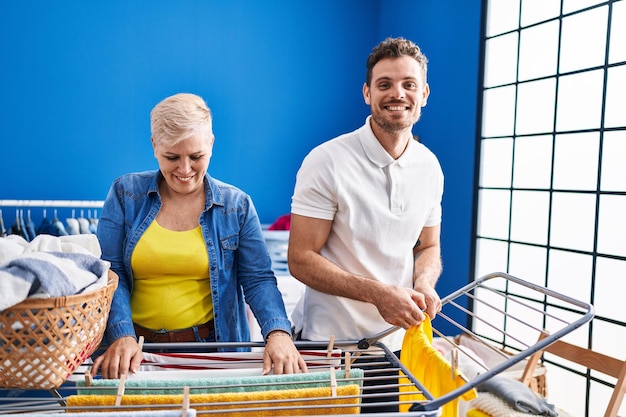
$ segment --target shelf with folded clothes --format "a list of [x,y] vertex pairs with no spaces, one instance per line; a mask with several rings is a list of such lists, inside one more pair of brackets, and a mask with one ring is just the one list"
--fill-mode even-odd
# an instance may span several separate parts
[[102,207],[105,202],[97,200],[0,200],[0,237],[13,234],[22,236],[25,240],[30,241],[40,234],[49,234],[55,236],[96,233],[98,218],[98,209]]

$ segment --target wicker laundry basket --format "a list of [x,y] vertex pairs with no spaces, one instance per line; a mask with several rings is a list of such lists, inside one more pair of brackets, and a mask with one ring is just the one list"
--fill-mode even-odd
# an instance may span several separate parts
[[98,347],[103,337],[107,322],[112,298],[118,283],[118,277],[113,271],[109,271],[107,285],[97,290],[83,294],[45,299],[28,299],[12,307],[0,312],[0,387],[11,388],[50,389],[59,387]]

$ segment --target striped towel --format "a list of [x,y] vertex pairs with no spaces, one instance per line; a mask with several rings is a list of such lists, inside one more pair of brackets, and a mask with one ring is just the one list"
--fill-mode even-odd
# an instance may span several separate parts
[[[224,370],[223,376],[228,376],[236,369],[247,369],[247,375],[260,375],[262,368],[263,354],[260,350],[251,352],[192,353],[161,353],[143,352],[143,359],[140,370],[135,376],[139,376],[143,373],[149,373],[158,371],[203,370]],[[338,349],[333,349],[329,358],[326,351],[303,350],[299,352],[309,368],[334,366],[340,367],[342,351]],[[211,376],[219,376],[215,374]]]

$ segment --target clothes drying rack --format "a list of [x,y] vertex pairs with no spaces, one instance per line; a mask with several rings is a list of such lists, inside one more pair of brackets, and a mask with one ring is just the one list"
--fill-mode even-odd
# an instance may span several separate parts
[[[295,342],[309,366],[311,380],[289,379],[264,383],[260,373],[262,366],[262,352],[189,353],[198,349],[262,347],[260,342],[238,343],[209,343],[147,344],[143,345],[144,361],[139,372],[125,380],[114,380],[107,386],[98,386],[89,374],[89,360],[60,387],[52,390],[44,397],[0,398],[0,414],[41,413],[100,412],[104,414],[123,410],[145,414],[159,410],[180,411],[180,416],[192,411],[197,415],[214,414],[218,416],[301,415],[351,415],[356,408],[363,412],[376,405],[390,405],[389,397],[374,391],[382,387],[399,389],[402,385],[421,395],[423,399],[409,401],[408,416],[433,417],[441,414],[442,407],[495,376],[504,373],[585,324],[593,318],[593,306],[538,285],[504,273],[493,273],[479,278],[442,299],[443,309],[432,322],[437,343],[449,346],[449,355],[453,368],[472,362],[481,369],[473,375],[465,375],[466,384],[438,397],[433,396],[421,381],[417,380],[405,364],[379,340],[397,328],[392,328],[368,338],[350,341],[335,340],[331,334],[325,342]],[[475,352],[458,343],[458,335],[463,335],[501,357],[501,362],[487,366],[476,358]],[[86,394],[108,398],[105,405],[86,404],[75,399],[86,399]],[[212,394],[206,397],[196,393],[209,389],[222,388],[228,400],[220,400]],[[438,322],[453,327],[455,335],[445,335],[437,330]],[[223,386],[224,373],[213,377],[211,372],[224,372],[229,381]],[[356,392],[341,390],[348,385],[357,386]],[[250,381],[249,374],[237,374],[245,371],[262,380]],[[321,395],[312,389],[321,385],[325,389]],[[143,380],[146,386],[134,386],[133,381]],[[396,405],[408,404],[400,395]],[[308,386],[312,395],[300,396]],[[271,396],[250,394],[260,390]],[[287,389],[280,393],[280,384],[287,385]],[[160,349],[169,349],[169,354],[159,353]],[[323,374],[318,381],[314,376]],[[398,379],[399,373],[407,378]]]
[[104,200],[45,200],[17,199],[0,199],[0,207],[22,207],[63,208],[101,208],[104,204]]
[[[36,228],[39,224],[42,217],[45,218],[49,215],[53,220],[59,218],[64,219],[77,216],[82,217],[97,218],[97,209],[101,209],[104,204],[104,200],[79,200],[25,199],[0,199],[0,237],[3,233],[7,233],[13,222],[20,219],[31,218],[31,210]],[[32,210],[41,208],[41,212],[37,211]],[[15,217],[11,217],[14,212]]]

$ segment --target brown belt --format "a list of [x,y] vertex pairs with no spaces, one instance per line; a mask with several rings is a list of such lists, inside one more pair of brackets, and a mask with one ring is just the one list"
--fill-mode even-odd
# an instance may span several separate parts
[[197,342],[194,332],[194,327],[197,329],[199,337],[206,340],[214,329],[214,321],[212,320],[208,322],[197,326],[184,329],[168,331],[166,330],[151,330],[134,323],[134,326],[137,337],[143,336],[145,340],[154,343]]

